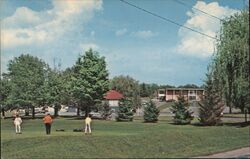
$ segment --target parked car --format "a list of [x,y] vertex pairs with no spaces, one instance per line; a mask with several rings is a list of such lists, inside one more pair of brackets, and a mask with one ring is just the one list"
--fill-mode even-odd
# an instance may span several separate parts
[[97,119],[101,119],[102,117],[101,113],[97,112],[91,112],[88,114],[92,117],[90,118]]

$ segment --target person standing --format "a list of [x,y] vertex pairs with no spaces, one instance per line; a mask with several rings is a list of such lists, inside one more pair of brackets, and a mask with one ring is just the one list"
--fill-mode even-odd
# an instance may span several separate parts
[[91,133],[91,129],[90,125],[91,123],[91,119],[89,115],[88,115],[85,120],[85,135],[88,133],[92,134]]
[[49,113],[47,114],[46,115],[43,119],[43,121],[45,125],[46,130],[46,134],[49,135],[51,131],[51,125],[53,121]]
[[21,118],[17,113],[16,116],[14,120],[14,122],[16,134],[21,134],[21,129],[22,119]]

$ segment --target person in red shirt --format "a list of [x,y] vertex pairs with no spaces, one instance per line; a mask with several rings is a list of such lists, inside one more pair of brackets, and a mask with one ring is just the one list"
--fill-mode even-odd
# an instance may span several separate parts
[[43,121],[45,125],[46,130],[46,134],[49,135],[51,131],[51,125],[53,121],[49,113],[47,114],[46,115],[43,119]]

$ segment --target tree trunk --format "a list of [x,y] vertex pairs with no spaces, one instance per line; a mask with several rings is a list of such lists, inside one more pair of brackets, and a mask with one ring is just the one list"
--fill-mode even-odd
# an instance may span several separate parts
[[26,108],[25,111],[25,116],[29,116],[29,108]]
[[85,113],[85,119],[88,115],[88,112],[86,108]]
[[32,106],[32,119],[35,119],[35,106]]
[[2,113],[2,117],[4,120],[5,116],[5,112],[4,108],[1,109]]
[[232,114],[232,108],[230,104],[229,107],[229,114]]
[[54,106],[54,117],[57,117],[58,116],[58,112],[59,104],[57,102]]
[[77,108],[77,116],[80,116],[80,109],[78,105]]
[[58,108],[56,106],[54,109],[54,117],[57,117],[58,115]]
[[247,111],[248,113],[247,109],[244,110],[245,118],[245,122],[247,122]]
[[90,105],[95,105],[92,103],[93,104],[88,103],[90,104],[86,104],[85,109],[85,116],[86,118],[89,114],[91,110],[90,109]]

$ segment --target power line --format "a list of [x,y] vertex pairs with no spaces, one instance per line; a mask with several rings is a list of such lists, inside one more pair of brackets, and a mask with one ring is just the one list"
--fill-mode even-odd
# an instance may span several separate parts
[[172,20],[161,16],[155,13],[149,11],[133,4],[128,2],[124,0],[120,0],[120,1],[129,5],[140,10],[152,15],[161,19],[169,22],[179,26],[187,29],[200,34],[204,36],[208,37],[212,39],[219,40],[215,37],[213,37],[211,36],[206,34],[191,28],[184,25],[182,25]]
[[211,14],[199,9],[186,4],[186,3],[183,2],[179,0],[172,0],[175,2],[180,4],[189,8],[190,7],[198,11],[202,12],[202,13],[214,18],[218,20],[222,21],[224,20]]

